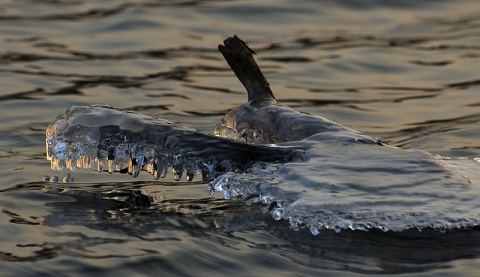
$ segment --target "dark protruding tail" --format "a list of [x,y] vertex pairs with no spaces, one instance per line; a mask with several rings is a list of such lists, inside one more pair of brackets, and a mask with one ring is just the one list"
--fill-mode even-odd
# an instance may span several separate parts
[[267,81],[262,73],[253,57],[254,51],[247,46],[245,42],[235,35],[224,40],[224,45],[219,45],[218,48],[238,78],[242,82],[248,93],[248,100],[251,105],[256,106],[261,106],[275,104],[277,103]]

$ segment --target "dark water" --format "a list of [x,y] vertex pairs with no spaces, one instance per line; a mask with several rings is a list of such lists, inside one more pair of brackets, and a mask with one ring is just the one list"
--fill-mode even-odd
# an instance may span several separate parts
[[[145,173],[135,180],[126,176],[75,171],[75,183],[44,183],[43,175],[53,175],[44,156],[45,127],[69,106],[102,103],[166,119],[207,132],[211,131],[222,115],[231,108],[246,101],[245,92],[215,48],[227,37],[237,33],[259,54],[257,59],[279,101],[302,111],[319,114],[403,148],[417,148],[445,156],[479,158],[480,116],[479,77],[480,37],[479,7],[475,1],[370,1],[361,4],[356,1],[195,1],[191,2],[125,1],[3,1],[0,5],[0,111],[2,122],[0,129],[1,213],[0,267],[4,276],[25,274],[69,276],[91,274],[190,276],[208,275],[340,275],[407,273],[421,275],[474,276],[480,267],[480,237],[477,230],[383,232],[327,231],[313,237],[308,230],[293,231],[285,221],[275,221],[259,207],[208,195],[206,184],[151,180]],[[139,191],[136,198],[127,201],[120,195],[104,195],[113,189]],[[153,206],[144,194],[157,198]],[[60,193],[67,186],[73,193]],[[61,180],[66,173],[58,174]]]

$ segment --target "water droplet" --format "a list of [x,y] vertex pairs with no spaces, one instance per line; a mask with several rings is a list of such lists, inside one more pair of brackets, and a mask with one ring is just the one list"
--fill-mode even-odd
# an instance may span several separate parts
[[282,208],[273,208],[271,212],[271,214],[274,219],[275,220],[279,220],[283,217],[284,213],[284,209]]
[[63,183],[69,183],[71,178],[70,173],[69,172],[63,179],[63,181],[62,179]]

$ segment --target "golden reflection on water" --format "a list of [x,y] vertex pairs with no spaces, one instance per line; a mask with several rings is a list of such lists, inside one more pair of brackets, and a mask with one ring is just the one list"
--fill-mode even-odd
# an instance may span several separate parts
[[[175,259],[202,261],[192,265],[192,271],[228,257],[227,261],[247,259],[255,273],[281,273],[287,266],[293,271],[312,275],[325,268],[344,274],[342,260],[330,247],[331,261],[313,250],[323,245],[300,244],[297,250],[285,240],[263,229],[250,232],[241,230],[229,237],[194,229],[189,233],[180,229],[162,230],[162,219],[154,218],[157,224],[151,225],[138,214],[129,218],[124,214],[113,215],[110,208],[95,202],[74,206],[76,199],[58,195],[38,193],[43,175],[53,175],[44,156],[44,128],[70,105],[107,104],[124,109],[130,109],[210,132],[225,111],[246,101],[246,93],[215,48],[227,37],[237,33],[258,53],[257,60],[264,72],[279,102],[309,113],[322,115],[397,146],[424,149],[433,153],[455,156],[479,157],[480,115],[478,63],[480,55],[478,1],[370,1],[366,3],[351,1],[262,1],[202,1],[188,5],[169,5],[159,1],[145,5],[143,1],[104,1],[40,3],[9,1],[0,4],[0,155],[1,189],[21,186],[18,190],[0,193],[1,252],[20,257],[33,257],[25,268],[27,274],[36,267],[51,272],[64,261],[71,262],[77,258],[98,268],[121,269],[125,260],[120,257],[101,259],[97,257],[146,255],[155,262],[134,261],[151,267],[150,275],[164,262],[178,266]],[[207,188],[199,185],[183,190],[161,186],[150,185],[141,188],[158,195],[166,194],[169,199],[208,198]],[[90,188],[108,182],[130,182],[130,176],[75,172],[75,180]],[[352,255],[360,271],[381,266],[381,257]],[[478,269],[478,259],[473,257],[471,265],[461,264],[459,255],[450,265],[462,274]],[[355,249],[364,249],[360,239],[346,235],[333,241]],[[35,259],[53,259],[52,265],[38,266]],[[479,257],[474,250],[464,247],[465,256]],[[209,249],[209,256],[194,255],[197,249]],[[151,177],[143,173],[136,181],[150,181]],[[18,272],[19,264],[11,263],[11,272]],[[169,226],[182,226],[172,218]],[[111,239],[110,243],[97,243],[101,239]],[[156,228],[145,234],[139,232],[149,228]],[[82,217],[86,220],[76,224],[75,220]],[[314,253],[309,256],[302,247]],[[13,258],[5,254],[1,259]]]

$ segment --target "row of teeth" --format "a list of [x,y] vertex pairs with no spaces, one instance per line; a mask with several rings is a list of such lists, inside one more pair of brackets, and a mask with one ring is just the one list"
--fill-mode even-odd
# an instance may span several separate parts
[[108,171],[110,174],[116,171],[137,177],[143,169],[152,174],[155,179],[164,178],[167,174],[168,167],[171,167],[175,180],[179,181],[185,171],[187,181],[192,181],[195,175],[202,175],[202,181],[207,182],[214,177],[214,166],[203,159],[197,158],[185,158],[179,153],[175,153],[161,152],[157,150],[155,145],[133,144],[123,143],[116,145],[112,145],[105,149],[98,149],[98,147],[93,145],[89,145],[79,142],[72,142],[62,139],[55,139],[49,136],[46,140],[46,148],[47,158],[51,163],[51,169],[55,171],[60,171],[65,168],[73,172],[76,168],[85,169],[89,169],[96,168],[99,172]]

